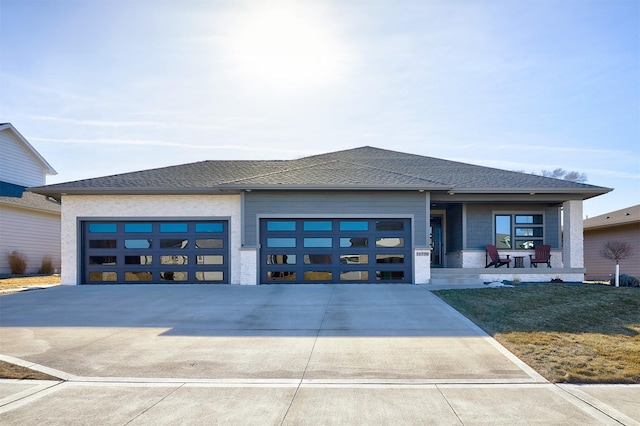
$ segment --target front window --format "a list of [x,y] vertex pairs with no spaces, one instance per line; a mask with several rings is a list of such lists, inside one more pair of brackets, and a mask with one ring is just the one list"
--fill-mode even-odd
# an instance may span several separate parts
[[531,249],[544,243],[544,219],[542,214],[499,214],[495,216],[495,244],[498,249]]
[[495,220],[495,244],[498,249],[509,249],[513,248],[512,243],[511,231],[512,227],[512,215],[496,215]]

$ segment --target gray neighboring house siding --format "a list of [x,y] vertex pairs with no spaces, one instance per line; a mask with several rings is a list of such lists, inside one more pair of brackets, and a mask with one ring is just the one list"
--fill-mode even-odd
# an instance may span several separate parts
[[244,226],[244,246],[249,247],[256,247],[258,239],[257,230],[259,216],[280,217],[291,217],[310,216],[327,218],[352,217],[372,218],[379,217],[411,217],[413,221],[413,238],[414,246],[427,246],[427,215],[428,210],[427,199],[424,193],[412,192],[334,192],[327,191],[318,192],[250,192],[245,194],[243,210]]

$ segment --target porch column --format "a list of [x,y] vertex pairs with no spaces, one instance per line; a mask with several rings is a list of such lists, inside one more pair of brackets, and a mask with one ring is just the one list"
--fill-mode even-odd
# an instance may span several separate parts
[[584,268],[583,224],[583,200],[571,200],[563,203],[563,259],[565,268]]
[[425,245],[419,244],[414,247],[413,266],[414,264],[414,284],[429,284],[431,277],[431,264],[430,260],[431,252],[429,245],[429,235],[430,217],[431,205],[429,192],[425,192],[425,211],[426,217],[427,235],[422,238],[426,238]]

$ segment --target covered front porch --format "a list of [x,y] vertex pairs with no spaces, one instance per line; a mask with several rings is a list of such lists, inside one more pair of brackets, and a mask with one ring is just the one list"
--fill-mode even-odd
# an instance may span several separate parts
[[[533,202],[524,203],[519,200],[488,203],[475,200],[449,200],[445,203],[432,199],[430,215],[430,269],[429,283],[480,283],[509,281],[522,282],[550,282],[557,279],[566,282],[583,282],[585,273],[583,250],[582,219],[582,200]],[[550,267],[543,263],[533,267],[530,260],[535,253],[534,246],[545,244],[551,247]],[[486,267],[491,261],[485,249],[487,244],[497,246],[500,256],[511,260],[508,265]]]

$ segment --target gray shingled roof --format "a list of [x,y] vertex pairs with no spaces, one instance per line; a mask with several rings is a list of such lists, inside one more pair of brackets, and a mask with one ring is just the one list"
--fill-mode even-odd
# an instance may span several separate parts
[[61,209],[59,204],[51,200],[47,197],[26,191],[26,187],[18,185],[0,181],[0,205],[6,205],[19,208],[43,211],[53,213],[60,213]]
[[245,190],[276,189],[286,190],[295,189],[401,190],[454,191],[458,193],[562,193],[583,194],[585,198],[609,192],[607,188],[457,162],[370,147],[363,147],[307,157],[293,160],[265,161],[207,161],[38,187],[29,189],[37,193],[55,196],[62,194],[113,194],[238,192]]

